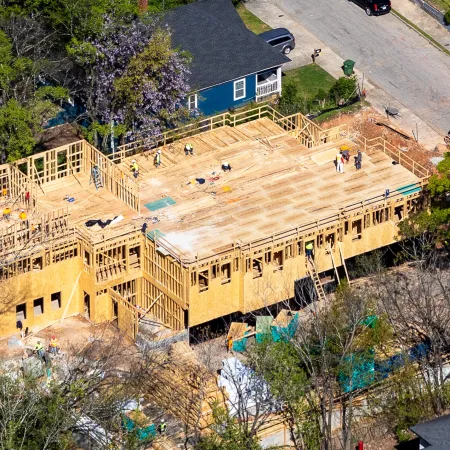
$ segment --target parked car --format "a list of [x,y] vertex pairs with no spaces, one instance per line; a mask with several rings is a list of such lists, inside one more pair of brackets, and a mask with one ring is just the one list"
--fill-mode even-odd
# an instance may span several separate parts
[[380,15],[389,13],[391,9],[391,0],[350,0],[364,8],[368,16],[375,15]]
[[285,54],[289,54],[295,47],[295,39],[293,35],[285,28],[277,28],[261,33],[259,36],[272,46],[280,51]]

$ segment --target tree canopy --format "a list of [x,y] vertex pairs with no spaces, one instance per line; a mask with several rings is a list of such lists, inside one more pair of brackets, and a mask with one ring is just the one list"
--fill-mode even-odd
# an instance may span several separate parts
[[16,160],[33,152],[48,121],[66,106],[74,102],[83,110],[75,120],[83,126],[85,137],[106,150],[109,136],[113,134],[115,138],[132,134],[152,135],[189,117],[182,102],[189,89],[187,83],[189,57],[172,48],[169,31],[162,26],[155,8],[150,4],[149,12],[140,12],[136,0],[76,0],[69,2],[58,0],[3,0],[0,16],[0,141],[3,151],[0,162]]

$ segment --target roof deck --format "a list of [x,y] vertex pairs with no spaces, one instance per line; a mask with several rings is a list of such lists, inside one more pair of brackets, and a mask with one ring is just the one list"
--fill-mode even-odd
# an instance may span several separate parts
[[[401,188],[420,181],[418,177],[401,165],[392,163],[392,159],[382,151],[372,151],[370,155],[363,153],[362,169],[357,171],[353,164],[353,157],[356,153],[356,144],[347,140],[307,149],[271,120],[264,118],[234,127],[224,127],[175,142],[163,150],[161,166],[157,169],[153,166],[153,154],[147,152],[127,159],[120,166],[127,173],[132,159],[136,159],[140,167],[139,184],[141,214],[134,211],[104,189],[97,190],[84,173],[69,176],[44,185],[45,195],[38,196],[38,205],[41,212],[68,207],[73,222],[84,228],[94,238],[103,239],[107,232],[125,232],[132,227],[140,228],[147,218],[148,231],[154,230],[188,259],[211,256],[236,243],[243,245],[297,227],[318,221],[340,213],[344,207],[370,199],[381,204],[386,188],[392,193]],[[334,160],[340,146],[345,143],[351,150],[350,163],[346,164],[344,174],[336,173]],[[88,220],[110,220],[120,215],[125,218],[116,224],[84,226]],[[186,156],[183,149],[187,140],[194,144],[194,156]],[[228,162],[233,170],[225,173],[221,168],[222,162]],[[75,198],[74,203],[64,200],[65,195]],[[153,216],[159,220],[152,224]]]

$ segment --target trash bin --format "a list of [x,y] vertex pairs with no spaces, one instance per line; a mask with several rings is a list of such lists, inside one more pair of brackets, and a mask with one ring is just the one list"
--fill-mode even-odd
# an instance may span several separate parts
[[353,71],[355,63],[355,62],[351,60],[346,60],[345,62],[344,60],[343,67],[344,73],[346,76],[350,76],[353,74],[354,70]]

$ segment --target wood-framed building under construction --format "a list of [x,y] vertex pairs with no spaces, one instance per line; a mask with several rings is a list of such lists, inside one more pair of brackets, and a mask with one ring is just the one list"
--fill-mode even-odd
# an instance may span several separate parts
[[[0,222],[0,273],[1,285],[0,336],[14,334],[19,318],[25,327],[36,328],[78,313],[87,314],[95,323],[114,319],[130,337],[135,337],[142,319],[147,318],[177,331],[235,312],[247,312],[293,297],[295,280],[341,266],[346,259],[396,242],[398,222],[426,205],[424,190],[428,180],[428,171],[383,139],[364,140],[346,126],[324,130],[300,114],[284,117],[267,105],[235,115],[227,113],[163,134],[150,143],[138,142],[121,147],[112,155],[106,156],[83,140],[41,153],[7,165],[0,166],[1,202],[12,209],[11,217]],[[343,174],[337,173],[334,166],[335,155],[344,143],[355,155],[357,147],[363,151],[363,167],[358,171],[350,161]],[[315,269],[306,263],[305,245],[313,241]],[[161,167],[154,168],[153,157],[156,147],[162,150]],[[141,168],[136,180],[128,168],[133,158]],[[183,148],[188,141],[194,145],[194,156],[186,155]],[[18,218],[19,209],[26,209],[27,220]],[[233,170],[224,172],[221,167],[226,161]]]

